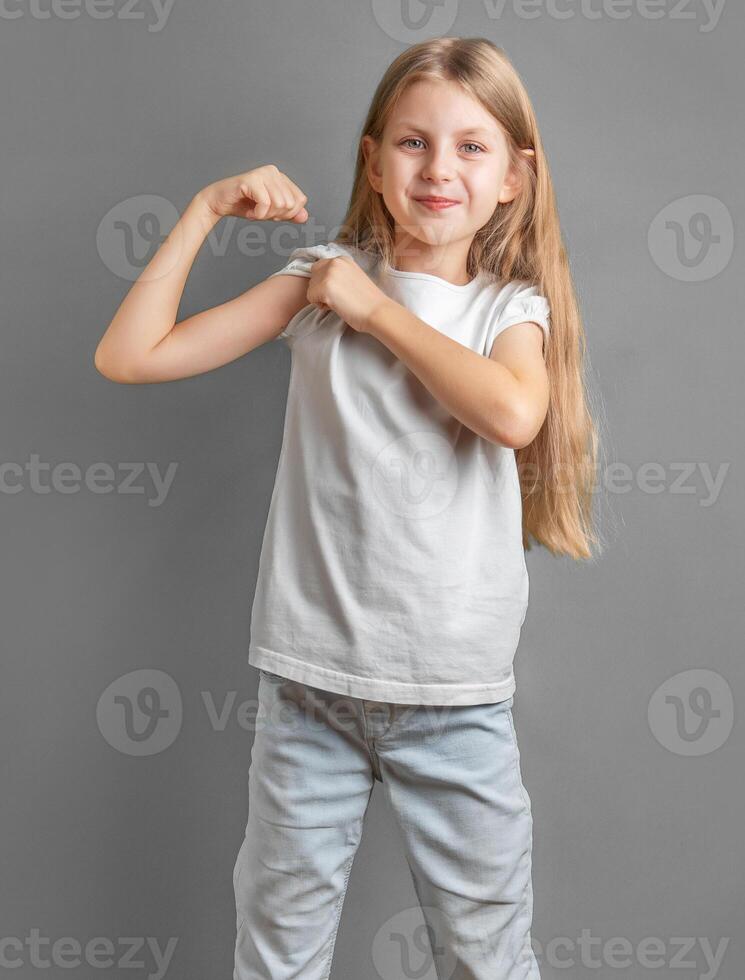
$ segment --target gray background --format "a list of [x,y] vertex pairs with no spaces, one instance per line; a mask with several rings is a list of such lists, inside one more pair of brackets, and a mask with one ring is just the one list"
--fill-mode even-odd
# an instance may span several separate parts
[[[742,5],[728,0],[714,29],[703,0],[663,4],[664,17],[652,20],[643,1],[560,3],[575,15],[562,20],[547,7],[469,3],[409,11],[424,20],[419,34],[406,35],[398,2],[177,3],[160,26],[151,6],[115,4],[101,20],[84,7],[53,8],[41,0],[42,17],[21,5],[0,17],[2,274],[1,464],[111,464],[115,490],[102,494],[69,476],[44,494],[24,469],[6,468],[0,501],[2,528],[2,939],[108,937],[119,959],[126,951],[120,937],[178,938],[167,976],[185,980],[231,977],[235,925],[231,873],[245,825],[252,727],[241,723],[237,705],[256,696],[258,673],[245,662],[258,555],[280,447],[290,353],[281,341],[201,377],[159,385],[119,386],[96,374],[94,349],[132,281],[105,259],[122,244],[104,224],[115,205],[134,215],[141,195],[159,195],[181,212],[200,186],[272,161],[303,187],[321,231],[308,244],[331,237],[348,201],[356,140],[373,90],[385,67],[409,42],[440,33],[487,36],[504,47],[527,84],[546,145],[588,337],[592,388],[597,395],[608,465],[621,464],[621,490],[601,473],[605,552],[591,565],[530,551],[531,603],[518,652],[515,716],[534,815],[534,939],[544,977],[743,977],[742,700],[742,382],[743,346],[740,232],[742,225]],[[416,900],[392,817],[377,785],[341,921],[332,977],[371,980],[435,974],[406,972],[379,943],[391,916],[403,914],[415,950]],[[166,672],[182,709],[181,725],[136,756],[123,748],[105,691],[137,670]],[[187,284],[178,318],[232,298],[281,266],[291,247],[266,246],[250,256],[223,220],[226,248],[202,248]],[[23,964],[8,976],[146,977],[155,971],[146,949],[133,957],[144,965],[41,970],[24,947],[5,950]],[[177,464],[174,481],[158,507],[146,471],[126,493],[123,463]],[[693,262],[675,251],[675,224],[684,231],[690,260],[703,213],[716,237]],[[730,467],[716,495],[707,490],[702,473]],[[225,724],[211,720],[209,706],[234,696]],[[727,947],[716,973],[707,968],[705,947]],[[648,961],[638,947],[647,936],[658,941]],[[719,199],[689,209],[690,194]],[[593,936],[592,963],[577,944]],[[643,465],[659,466],[645,485]]]

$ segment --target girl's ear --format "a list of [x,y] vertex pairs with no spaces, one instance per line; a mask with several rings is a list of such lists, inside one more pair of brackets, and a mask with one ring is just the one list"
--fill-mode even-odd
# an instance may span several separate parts
[[382,180],[378,165],[378,146],[374,138],[366,134],[362,139],[362,146],[366,164],[366,171],[369,183],[376,192],[380,193],[382,188]]
[[[512,201],[517,197],[521,190],[523,185],[523,176],[517,166],[513,161],[508,169],[499,198],[499,203],[508,203]],[[528,166],[534,166],[534,162],[529,158],[535,158],[535,150],[532,148],[519,148],[518,152],[524,156]]]

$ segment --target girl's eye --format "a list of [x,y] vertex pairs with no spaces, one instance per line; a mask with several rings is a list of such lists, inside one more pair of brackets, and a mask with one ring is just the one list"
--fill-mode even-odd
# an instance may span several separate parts
[[[408,138],[402,141],[400,145],[407,145],[413,143],[420,143],[424,142],[421,139],[412,137],[413,138]],[[469,147],[473,147],[478,152],[471,155],[479,155],[479,153],[483,152],[482,148],[478,144],[472,143],[468,143],[463,146]]]

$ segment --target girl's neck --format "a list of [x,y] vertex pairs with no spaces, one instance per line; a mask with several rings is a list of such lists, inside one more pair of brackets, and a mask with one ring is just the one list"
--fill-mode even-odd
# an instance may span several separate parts
[[398,271],[430,274],[457,286],[467,285],[471,280],[467,271],[467,259],[471,242],[454,242],[444,246],[433,246],[413,239],[409,236],[405,239],[399,239],[394,245],[394,256],[391,267]]

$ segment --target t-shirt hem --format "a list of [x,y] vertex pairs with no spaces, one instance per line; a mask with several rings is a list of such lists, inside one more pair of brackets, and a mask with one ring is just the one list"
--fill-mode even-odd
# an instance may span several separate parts
[[512,667],[508,677],[492,684],[426,684],[389,681],[352,675],[300,661],[264,647],[250,644],[248,655],[248,663],[256,668],[265,670],[312,687],[356,698],[404,704],[446,705],[451,706],[499,702],[513,696],[517,687]]

